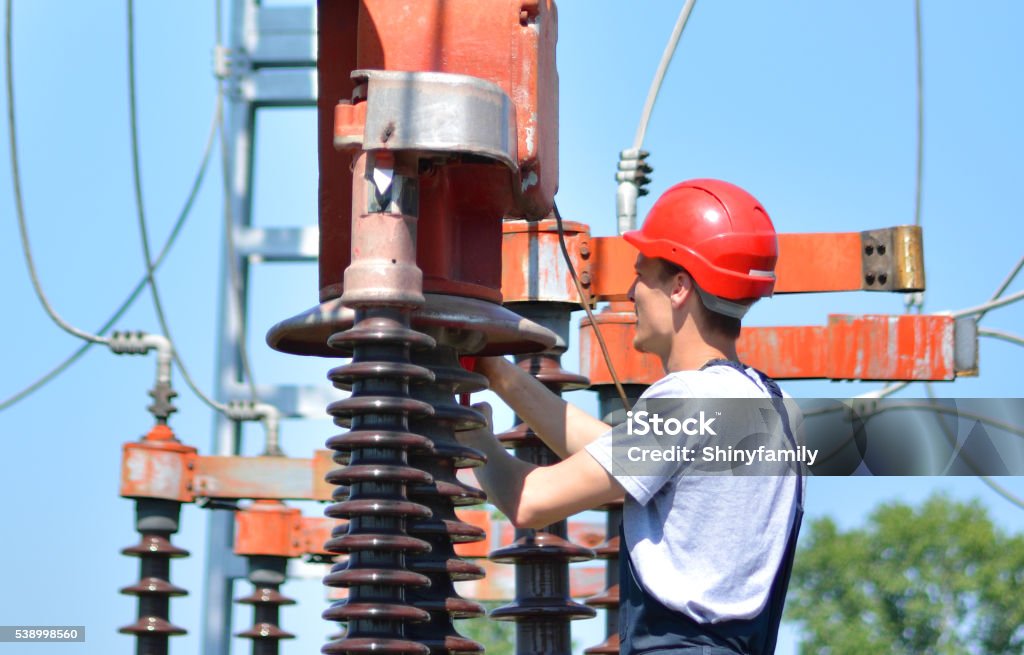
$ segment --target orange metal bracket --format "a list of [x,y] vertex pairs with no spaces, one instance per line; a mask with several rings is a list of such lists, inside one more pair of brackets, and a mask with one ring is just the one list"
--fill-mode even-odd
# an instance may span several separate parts
[[161,498],[193,503],[196,498],[289,500],[330,500],[334,487],[324,480],[326,473],[336,466],[331,457],[332,451],[317,450],[312,458],[209,456],[195,455],[195,449],[179,444],[174,448],[152,446],[146,441],[124,444],[121,496]]
[[235,552],[240,555],[261,555],[287,557],[298,557],[305,554],[330,555],[322,547],[331,536],[331,529],[345,521],[316,517],[303,517],[299,508],[289,507],[278,501],[270,500],[256,500],[250,508],[238,511],[235,515],[236,525]]
[[[504,303],[541,301],[546,302],[562,302],[578,306],[580,299],[561,251],[556,220],[547,219],[539,222],[531,222],[523,220],[504,220],[503,225],[501,289]],[[566,247],[580,282],[585,291],[591,285],[589,228],[586,224],[563,221],[563,228]]]
[[[826,326],[744,327],[736,348],[743,361],[777,379],[798,379],[943,381],[977,373],[976,364],[958,364],[956,358],[956,323],[952,317],[941,315],[873,315],[856,316],[836,314],[830,316]],[[636,317],[629,312],[603,312],[595,316],[607,342],[618,377],[622,383],[651,384],[663,376],[662,364],[653,357],[636,352],[632,347]],[[580,326],[581,350],[581,371],[595,385],[612,383],[608,368],[592,334],[594,327],[585,319]]]
[[315,451],[312,459],[272,457],[201,456],[196,459],[193,483],[195,497],[238,499],[299,499],[330,500],[334,487],[323,480],[329,470],[335,467],[331,459],[332,451]]
[[[919,291],[925,287],[921,229],[913,226],[899,226],[883,229],[850,233],[795,233],[778,235],[779,252],[775,293],[793,293],[855,291],[861,290],[898,292]],[[634,276],[634,267],[637,251],[620,237],[592,237],[590,241],[592,255],[590,262],[591,292],[596,300],[627,300],[627,293]]]
[[155,498],[186,502],[193,502],[191,479],[193,472],[197,449],[181,443],[167,425],[155,425],[141,441],[124,443],[123,447],[120,495],[127,498]]

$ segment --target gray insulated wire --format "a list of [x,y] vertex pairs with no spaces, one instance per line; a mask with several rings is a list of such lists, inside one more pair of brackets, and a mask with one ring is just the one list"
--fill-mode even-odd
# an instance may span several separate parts
[[[191,185],[188,196],[166,241],[154,261],[154,269],[159,268],[176,241],[190,215],[207,170],[214,140],[216,136],[217,125],[215,116],[212,121],[199,167]],[[0,402],[0,411],[6,409],[40,389],[73,365],[96,342],[86,341],[60,363],[20,391]],[[148,276],[144,275],[121,304],[96,332],[102,336],[125,314],[146,287]]]
[[[644,104],[631,149],[622,153],[623,159],[635,160],[635,165],[640,165],[646,155],[642,150],[643,143],[648,125],[662,84],[696,0],[686,0],[681,10],[658,65]],[[620,234],[636,228],[637,200],[641,194],[640,187],[642,183],[639,179],[637,182],[622,181],[618,184],[616,196],[618,230]]]
[[[134,0],[127,0],[127,36],[129,103],[133,184],[137,219],[146,269],[147,282],[150,288],[154,309],[163,333],[171,343],[175,343],[170,330],[154,275],[154,264],[150,248],[146,215],[142,191],[140,152],[138,133],[138,126],[135,64]],[[217,411],[226,412],[228,407],[213,400],[197,386],[183,363],[176,347],[172,350],[175,363],[190,389],[206,404]],[[222,107],[222,102],[219,93],[216,112],[218,125]]]
[[12,181],[21,246],[35,294],[54,323],[64,331],[78,338],[95,343],[107,343],[107,339],[87,332],[73,326],[62,318],[53,307],[44,291],[40,281],[32,254],[24,208],[17,144],[12,43],[13,24],[12,13],[13,0],[7,0],[5,15],[5,73],[8,104],[7,120],[9,137]]

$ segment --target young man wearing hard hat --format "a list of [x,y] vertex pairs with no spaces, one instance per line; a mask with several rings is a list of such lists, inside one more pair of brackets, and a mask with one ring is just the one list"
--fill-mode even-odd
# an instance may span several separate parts
[[[541,528],[575,513],[624,499],[619,618],[622,653],[773,653],[802,511],[803,476],[705,477],[694,475],[631,475],[613,467],[612,428],[562,400],[523,370],[501,357],[478,360],[475,370],[487,376],[493,389],[563,461],[551,466],[532,465],[510,455],[487,428],[458,434],[460,441],[484,451],[489,461],[475,473],[490,499],[518,527]],[[758,200],[733,184],[707,179],[684,182],[667,190],[654,205],[641,229],[623,235],[638,250],[631,295],[637,317],[634,348],[660,357],[667,375],[647,389],[640,400],[666,398],[783,398],[778,385],[762,373],[739,363],[736,348],[741,319],[754,301],[772,294],[777,250],[775,229]],[[777,403],[786,435],[792,441],[789,417],[781,403]],[[490,407],[479,408],[490,418]]]

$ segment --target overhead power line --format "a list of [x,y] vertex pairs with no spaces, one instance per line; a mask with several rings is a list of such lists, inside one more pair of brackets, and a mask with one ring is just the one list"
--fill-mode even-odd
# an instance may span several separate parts
[[[146,277],[158,321],[167,339],[174,343],[155,277],[155,267],[151,252],[142,186],[141,162],[138,129],[134,13],[134,0],[127,0],[127,50],[132,172],[137,221],[146,269]],[[184,364],[177,347],[172,350],[174,359],[187,385],[198,398],[211,408],[234,420],[263,420],[267,427],[268,437],[273,434],[276,449],[278,411],[275,407],[258,402],[255,385],[248,373],[249,385],[253,396],[251,402],[226,404],[216,401],[200,389]],[[215,120],[220,135],[223,172],[225,188],[225,203],[230,203],[227,156],[223,126],[223,111],[224,99],[223,82],[218,80]],[[216,21],[216,50],[221,50],[220,23],[221,6],[219,1],[215,3]],[[233,226],[227,213],[229,255],[234,256]],[[233,291],[238,288],[233,277]],[[247,353],[245,367],[248,372]]]
[[[151,254],[142,188],[140,153],[138,134],[138,125],[135,62],[134,0],[127,0],[127,26],[128,74],[132,175],[136,214],[146,270],[146,276],[157,318],[164,335],[171,341],[174,360],[190,389],[206,404],[217,411],[226,412],[227,406],[217,402],[204,393],[195,383],[183,363],[170,330],[156,282],[154,261]],[[216,120],[219,127],[222,110],[222,99],[218,93],[215,112]]]
[[697,0],[686,0],[681,10],[667,44],[664,50],[647,95],[633,143],[634,150],[642,148],[648,124],[663,81],[691,12]]
[[[176,241],[190,215],[207,170],[217,129],[216,110],[208,134],[202,157],[187,198],[176,220],[168,237],[154,261],[154,267],[158,269]],[[43,387],[69,368],[96,343],[87,340],[61,362],[49,371],[21,390],[0,402],[0,412],[22,400]],[[133,304],[146,286],[149,277],[144,275],[125,299],[96,332],[100,336],[105,335]]]
[[52,306],[40,282],[33,257],[28,232],[23,199],[17,143],[12,42],[13,25],[12,10],[13,0],[6,0],[5,23],[5,74],[8,103],[7,121],[10,147],[9,147],[14,198],[22,250],[32,285],[36,295],[53,322],[64,331],[78,338],[95,343],[108,343],[107,339],[87,332],[72,325],[62,318]]
[[983,336],[1003,340],[1020,346],[1024,346],[1024,338],[1004,331],[988,328],[980,328],[978,331],[979,336]]

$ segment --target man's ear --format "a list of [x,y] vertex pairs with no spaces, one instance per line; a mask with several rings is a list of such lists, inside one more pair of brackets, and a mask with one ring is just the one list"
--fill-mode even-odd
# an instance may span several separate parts
[[673,309],[678,309],[682,307],[688,297],[693,294],[694,286],[692,277],[686,271],[681,271],[674,275],[673,283],[673,287],[670,293],[669,298]]

